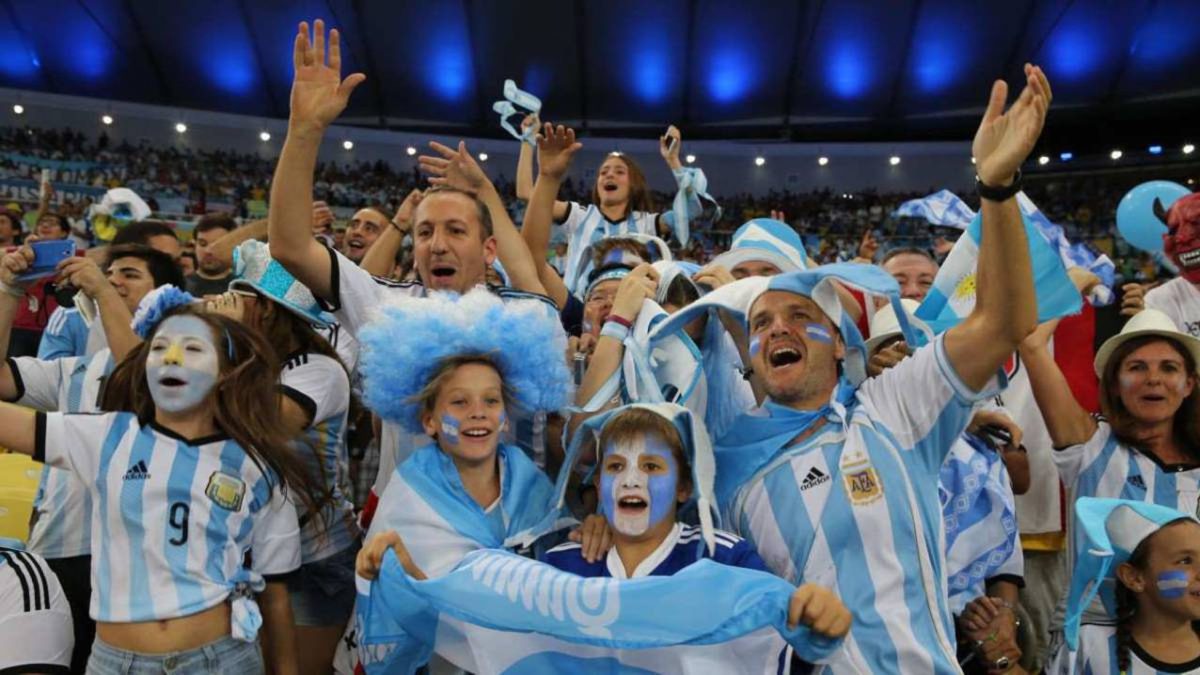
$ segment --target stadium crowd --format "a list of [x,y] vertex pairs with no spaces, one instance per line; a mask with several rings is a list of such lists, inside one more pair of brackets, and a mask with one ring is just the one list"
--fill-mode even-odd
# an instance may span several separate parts
[[[0,353],[0,478],[43,462],[25,541],[0,539],[0,672],[578,672],[1089,673],[1200,672],[1200,196],[1185,195],[1164,211],[1164,256],[1179,276],[1116,238],[1115,202],[1140,176],[1023,179],[1021,172],[1053,108],[1050,78],[1029,63],[1015,95],[995,81],[974,141],[977,217],[965,231],[892,214],[917,194],[832,192],[706,195],[701,167],[682,165],[680,131],[670,126],[659,146],[678,191],[654,191],[631,156],[609,153],[589,186],[565,178],[584,139],[528,109],[513,181],[490,176],[465,147],[431,143],[412,169],[317,162],[321,140],[365,76],[341,73],[340,36],[319,21],[297,29],[288,133],[279,158],[118,144],[67,130],[3,129],[0,138]],[[1071,238],[1113,255],[1118,273],[1109,280],[1058,255],[1017,204],[1021,189]],[[0,483],[0,508],[8,509],[18,486]]]

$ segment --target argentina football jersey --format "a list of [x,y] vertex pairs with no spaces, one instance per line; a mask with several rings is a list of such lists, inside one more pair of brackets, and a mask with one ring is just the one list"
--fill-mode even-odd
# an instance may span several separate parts
[[265,579],[294,571],[300,564],[299,533],[296,511],[273,478],[269,478],[237,443],[222,435],[188,441],[152,423],[143,425],[132,413],[69,415],[54,413],[38,415],[35,458],[84,478],[94,503],[92,516],[93,544],[91,617],[102,622],[133,622],[173,618],[197,613],[225,601],[238,588],[255,588]]
[[[57,411],[74,413],[93,412],[99,409],[98,402],[104,380],[115,366],[110,351],[105,349],[90,356],[44,360],[28,357],[13,358],[8,361],[18,388],[15,403],[46,412]],[[83,483],[72,473],[46,465],[43,469],[36,499],[28,549],[46,558],[55,559],[89,555],[91,548],[91,496]]]

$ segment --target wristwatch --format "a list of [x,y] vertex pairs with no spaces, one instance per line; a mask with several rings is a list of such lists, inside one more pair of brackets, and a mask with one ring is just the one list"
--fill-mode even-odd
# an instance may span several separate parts
[[981,198],[989,201],[1000,202],[1008,200],[1021,190],[1022,186],[1022,174],[1020,170],[1014,175],[1012,184],[1007,186],[989,186],[980,179],[978,175],[976,177],[976,186],[977,192]]

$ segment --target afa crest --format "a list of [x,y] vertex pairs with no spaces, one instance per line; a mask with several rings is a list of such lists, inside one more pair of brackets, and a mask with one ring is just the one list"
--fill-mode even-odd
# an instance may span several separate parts
[[842,477],[845,491],[852,505],[859,506],[868,505],[879,499],[883,493],[883,489],[877,473],[867,457],[860,457],[852,459],[841,466]]
[[240,478],[217,470],[210,477],[204,493],[215,503],[222,508],[232,511],[240,511],[245,492],[245,484]]

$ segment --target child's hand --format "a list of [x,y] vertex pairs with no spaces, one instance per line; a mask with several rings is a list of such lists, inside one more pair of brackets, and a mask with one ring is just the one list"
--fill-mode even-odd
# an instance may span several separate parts
[[840,638],[847,634],[851,626],[852,616],[850,612],[835,594],[827,588],[814,584],[803,584],[796,589],[791,598],[788,610],[788,628],[794,629],[801,624],[808,626],[814,633],[833,638]]
[[418,568],[408,552],[399,534],[392,529],[372,536],[364,545],[357,555],[356,562],[356,574],[364,579],[373,580],[378,577],[384,555],[389,548],[395,550],[398,558],[407,573],[418,580],[423,580],[427,578],[423,571]]
[[569,534],[570,540],[581,544],[581,552],[585,560],[590,563],[597,561],[608,552],[612,545],[612,531],[604,517],[598,514],[593,514],[586,517],[583,523],[580,527]]

